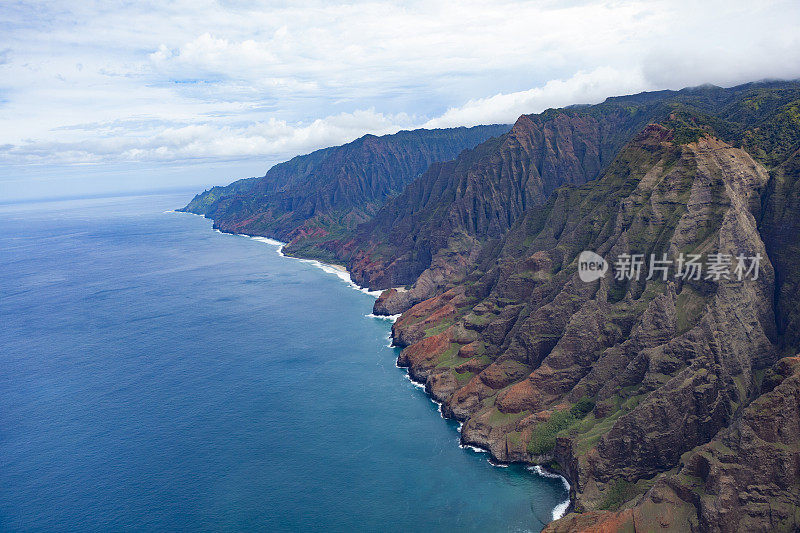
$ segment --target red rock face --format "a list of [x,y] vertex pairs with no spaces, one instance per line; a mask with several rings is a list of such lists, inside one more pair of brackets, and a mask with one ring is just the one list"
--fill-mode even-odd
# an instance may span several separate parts
[[600,512],[596,511],[573,515],[570,516],[569,520],[563,520],[550,524],[544,531],[551,533],[614,533],[627,530],[637,531],[634,522],[634,515],[632,510],[628,509],[618,512]]
[[[426,380],[428,389],[443,403],[443,413],[463,421],[462,441],[486,448],[499,460],[534,462],[556,460],[572,482],[579,511],[596,510],[553,523],[552,531],[615,531],[630,527],[638,529],[714,529],[713,523],[728,524],[721,530],[736,530],[735,521],[748,521],[753,530],[763,529],[768,513],[761,510],[761,490],[768,490],[778,524],[790,523],[795,487],[800,487],[796,445],[777,451],[784,437],[798,439],[800,407],[788,380],[747,408],[750,399],[758,396],[756,377],[776,360],[775,317],[770,303],[775,281],[772,265],[765,263],[761,278],[743,284],[719,283],[631,282],[619,289],[612,278],[586,284],[577,278],[573,261],[582,248],[594,249],[607,256],[657,242],[665,249],[744,249],[767,256],[754,217],[755,201],[770,177],[746,152],[709,137],[683,145],[674,142],[671,130],[655,125],[644,129],[595,185],[558,191],[546,209],[529,211],[484,264],[453,289],[417,304],[395,324],[395,335],[411,342],[406,351],[415,355],[417,345],[433,343],[414,326],[423,323],[428,332],[437,322],[446,323],[449,348],[428,349],[419,373],[414,369],[418,357],[407,358],[412,373]],[[546,442],[549,430],[554,444],[543,457],[527,444]],[[740,453],[763,465],[763,473],[743,468]],[[791,364],[787,359],[773,371],[783,376]],[[588,398],[588,416],[574,409]],[[599,510],[624,504],[632,508],[610,512]],[[451,305],[453,294],[462,294],[463,305]],[[703,487],[685,483],[687,478],[702,480]],[[773,416],[789,422],[776,426]],[[667,474],[683,467],[678,478]]]
[[403,346],[409,345],[419,341],[425,337],[428,330],[446,322],[457,314],[457,306],[464,305],[465,301],[462,290],[454,289],[421,303],[413,309],[404,314],[400,318],[393,326],[393,334],[396,345]]
[[796,531],[800,522],[800,450],[797,436],[800,431],[800,357],[791,357],[780,360],[771,371],[772,390],[763,394],[743,411],[742,416],[730,427],[724,429],[709,442],[692,450],[677,473],[663,476],[630,508],[620,512],[595,512],[569,515],[545,528],[547,532],[586,531],[664,530],[669,531]]
[[533,385],[531,379],[524,379],[513,384],[499,395],[496,404],[498,411],[505,413],[515,413],[527,410],[532,410],[537,412],[541,411],[544,406],[541,391]]
[[442,332],[442,333],[428,337],[413,345],[408,350],[404,351],[403,361],[411,365],[418,367],[433,360],[444,353],[450,346],[450,336],[448,332]]
[[[645,124],[646,112],[636,113],[616,107],[598,116],[557,112],[520,117],[507,135],[461,154],[455,161],[433,165],[398,197],[385,205],[372,220],[360,227],[348,245],[351,260],[348,266],[357,282],[373,288],[383,288],[414,283],[429,270],[425,278],[452,281],[452,276],[462,274],[466,266],[471,264],[482,241],[504,234],[526,209],[543,204],[556,188],[568,184],[582,184],[597,177],[628,137]],[[441,284],[433,281],[400,298],[395,311],[399,312],[435,293]],[[447,277],[436,273],[449,270]]]
[[[260,205],[246,184],[232,185],[228,195],[206,203],[219,212],[244,214],[216,223],[294,232],[293,251],[346,261],[355,281],[374,288],[411,287],[386,291],[376,302],[375,313],[403,314],[393,327],[394,342],[405,347],[398,360],[442,405],[443,414],[463,421],[462,442],[485,447],[497,460],[547,464],[570,478],[576,511],[549,526],[550,531],[795,531],[800,523],[800,383],[798,359],[778,356],[800,352],[800,221],[800,83],[771,82],[728,89],[709,87],[615,98],[598,105],[521,117],[509,133],[463,152],[456,160],[436,162],[392,199],[373,199],[337,212],[334,205],[363,202],[374,181],[355,168],[353,181],[338,181],[349,190],[313,196],[310,204],[264,182],[258,186],[271,201]],[[577,277],[576,257],[588,249],[611,261],[622,253],[760,253],[764,258],[759,278],[736,284],[730,280],[614,280],[611,275],[587,284]],[[321,164],[311,158],[286,182],[305,183]],[[357,155],[388,153],[366,140]],[[347,160],[329,158],[344,169]]]
[[319,227],[313,227],[309,228],[305,227],[299,227],[290,234],[291,238],[289,245],[296,244],[304,240],[311,239],[323,239],[330,234],[326,229]]

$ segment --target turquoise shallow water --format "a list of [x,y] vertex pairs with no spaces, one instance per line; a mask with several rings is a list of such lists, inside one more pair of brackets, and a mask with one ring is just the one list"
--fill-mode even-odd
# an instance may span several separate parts
[[260,530],[483,531],[538,531],[567,494],[560,480],[540,477],[521,467],[491,467],[484,454],[459,448],[456,424],[440,418],[436,406],[395,367],[396,350],[386,346],[390,323],[368,316],[374,299],[311,264],[279,256],[274,246],[247,238],[213,232],[210,221],[190,215],[164,212],[187,203],[192,193],[0,205],[0,347],[0,530]]

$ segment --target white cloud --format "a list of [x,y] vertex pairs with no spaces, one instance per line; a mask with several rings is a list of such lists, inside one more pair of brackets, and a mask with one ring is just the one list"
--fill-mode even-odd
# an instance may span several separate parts
[[[224,158],[249,157],[262,155],[288,157],[320,148],[351,141],[367,133],[380,135],[396,132],[415,123],[406,115],[385,115],[370,109],[328,116],[308,123],[290,124],[286,121],[272,118],[266,121],[228,125],[212,122],[185,122],[181,124],[166,125],[161,121],[150,119],[81,124],[59,129],[65,140],[47,142],[33,141],[18,146],[10,145],[0,146],[0,154],[27,164],[56,163],[87,163],[151,161],[181,161],[206,158]],[[79,138],[83,135],[101,133],[101,137],[88,144]]]
[[134,161],[169,166],[188,161],[259,157],[266,163],[324,146],[342,143],[366,133],[386,133],[417,126],[438,127],[514,121],[518,115],[575,103],[592,103],[611,95],[708,83],[728,85],[766,77],[800,77],[800,38],[796,29],[800,4],[791,0],[710,2],[629,0],[584,2],[503,0],[497,1],[416,0],[401,4],[379,1],[340,3],[310,0],[301,4],[200,0],[169,2],[88,1],[66,6],[57,0],[0,4],[0,164],[11,169],[34,163],[56,165]]
[[501,93],[487,98],[471,100],[459,107],[449,109],[442,115],[428,121],[424,126],[432,128],[450,127],[491,123],[512,123],[522,114],[537,113],[549,108],[560,107],[575,104],[592,104],[602,101],[610,95],[640,92],[650,87],[642,73],[636,70],[622,71],[609,67],[601,67],[589,72],[582,71],[565,80],[551,80],[541,87],[505,94]]

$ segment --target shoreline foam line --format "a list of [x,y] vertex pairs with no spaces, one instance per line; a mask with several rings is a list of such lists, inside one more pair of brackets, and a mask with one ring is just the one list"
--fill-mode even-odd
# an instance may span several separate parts
[[[305,259],[289,256],[283,253],[283,248],[287,243],[266,237],[254,236],[224,232],[216,228],[212,228],[218,233],[244,237],[277,247],[276,251],[280,256],[311,264],[327,273],[334,274],[354,289],[377,298],[384,291],[371,291],[353,282],[348,271],[339,267],[321,262],[317,260]],[[569,496],[570,484],[566,478],[558,474],[552,473],[544,469],[539,465],[528,465],[526,469],[542,477],[561,479],[568,493],[567,499],[556,506],[552,512],[552,520],[554,521],[564,516],[571,505],[571,500]],[[425,384],[415,380],[410,376],[409,368],[399,366],[396,358],[394,366],[405,370],[405,378],[416,388],[422,390],[430,401],[437,405],[439,413],[442,419],[447,420],[442,409],[442,402],[437,401],[434,397],[425,390]],[[474,452],[487,455],[487,462],[494,467],[507,468],[509,464],[494,462],[489,450],[476,446],[462,443],[459,436],[458,448],[469,449]],[[402,315],[377,315],[370,313],[364,317],[395,322]],[[207,218],[203,215],[182,211],[166,211],[165,213],[186,213]],[[464,422],[459,422],[457,432],[461,435]],[[395,347],[390,334],[388,347]]]
[[[222,231],[217,228],[211,228],[218,233],[245,237],[259,242],[277,247],[276,251],[280,256],[310,264],[330,274],[334,274],[353,288],[361,292],[377,298],[383,291],[370,291],[368,288],[360,286],[353,281],[348,271],[342,267],[325,263],[317,260],[299,258],[287,255],[282,252],[287,243],[270,238],[261,236],[254,236]],[[185,211],[177,211],[173,210],[164,212],[165,214],[172,213],[185,213],[206,218],[205,216]]]
[[[554,507],[552,511],[552,521],[558,520],[565,515],[572,503],[570,492],[571,487],[569,481],[563,476],[546,470],[539,465],[533,465],[527,464],[526,469],[542,477],[561,480],[567,492],[567,498]],[[464,449],[468,449],[475,453],[483,454],[487,456],[487,462],[494,467],[501,468],[508,468],[511,464],[498,462],[493,459],[490,450],[470,444],[462,442],[460,437],[464,424],[462,421],[458,421],[457,431],[459,435],[458,444],[459,448]],[[426,389],[425,383],[420,382],[411,377],[409,368],[400,366],[396,359],[394,367],[405,370],[404,376],[416,389],[421,389],[428,399],[438,407],[438,411],[442,419],[447,420],[442,409],[442,402],[437,401]]]
[[[462,449],[468,449],[474,452],[486,455],[487,462],[494,467],[503,468],[508,468],[508,464],[498,462],[493,460],[489,450],[478,446],[462,442],[460,437],[464,425],[462,421],[458,421],[457,431],[459,435],[458,446]],[[435,399],[431,394],[427,392],[425,383],[420,382],[411,377],[410,372],[408,367],[401,367],[395,361],[395,368],[405,369],[405,377],[414,387],[422,390],[430,401],[437,405],[440,416],[444,421],[449,419],[443,414],[443,403]]]
[[530,470],[545,478],[560,479],[564,485],[567,492],[567,498],[555,507],[552,512],[552,520],[554,521],[563,517],[569,508],[571,501],[569,494],[571,488],[569,482],[565,477],[558,474],[547,471],[539,465],[535,465],[527,468]]
[[306,263],[316,267],[327,273],[332,274],[336,276],[346,283],[352,288],[361,292],[377,298],[383,291],[371,291],[367,288],[360,286],[353,281],[350,274],[346,269],[322,262],[317,260],[300,258],[287,255],[283,252],[283,248],[288,244],[271,238],[256,236],[250,236],[242,234],[236,234],[244,237],[248,237],[253,240],[278,247],[276,251],[280,256]]
[[365,317],[394,322],[401,316],[401,314],[389,315],[376,315],[372,313],[370,313],[365,315]]

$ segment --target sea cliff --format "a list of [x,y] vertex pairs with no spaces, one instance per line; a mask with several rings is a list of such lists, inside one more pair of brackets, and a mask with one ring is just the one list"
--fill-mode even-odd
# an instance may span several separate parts
[[[800,142],[800,82],[762,82],[727,89],[709,86],[612,98],[597,106],[581,106],[522,116],[509,131],[461,152],[455,159],[434,163],[360,222],[333,237],[315,241],[314,249],[289,245],[286,252],[343,263],[359,285],[386,290],[375,303],[375,314],[402,314],[393,326],[393,341],[404,348],[397,362],[441,404],[443,415],[462,421],[461,443],[487,449],[496,461],[544,465],[570,479],[574,512],[548,526],[550,530],[792,531],[800,522],[800,392],[797,360],[800,338],[797,333],[800,244],[798,190]],[[626,257],[671,258],[673,270],[664,275],[618,276],[613,273],[585,281],[578,270],[581,252],[590,250],[609,266]],[[758,275],[678,276],[676,257],[759,258]]]

